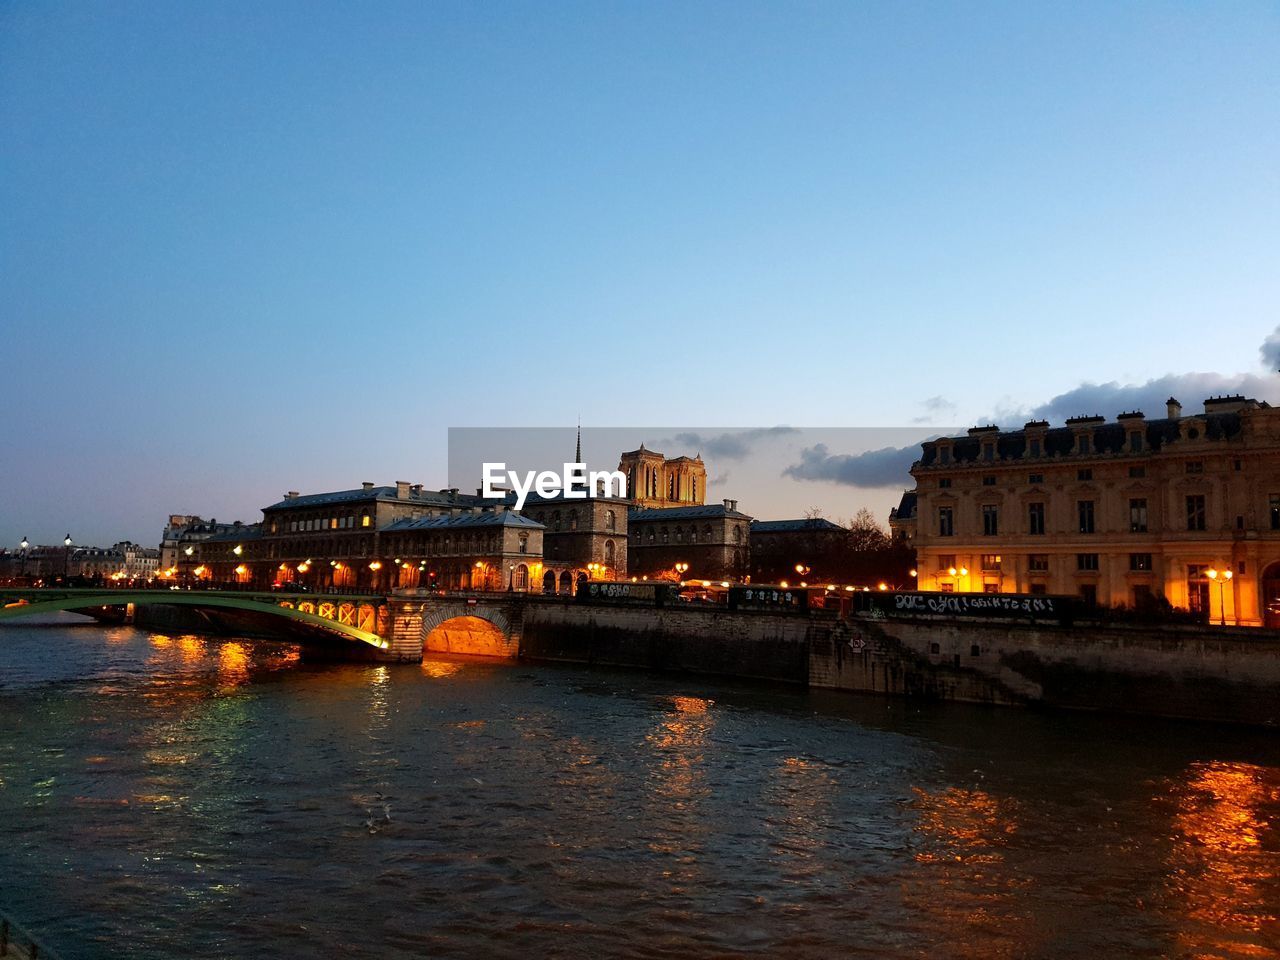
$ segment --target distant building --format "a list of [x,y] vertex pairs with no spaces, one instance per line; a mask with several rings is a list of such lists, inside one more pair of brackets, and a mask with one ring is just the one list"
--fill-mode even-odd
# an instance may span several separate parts
[[914,546],[916,531],[917,509],[917,494],[915,490],[903,491],[899,504],[896,508],[891,508],[889,519],[890,535],[893,540],[909,546]]
[[621,454],[618,470],[627,477],[627,493],[637,507],[659,509],[672,507],[701,505],[705,502],[706,484],[706,470],[700,455],[693,458],[685,456],[669,459],[654,451],[648,450],[641,444],[640,449]]
[[[804,518],[798,519],[768,521],[752,520],[749,529],[750,565],[753,582],[776,583],[782,581],[796,581],[812,574],[815,581],[835,579],[839,563],[843,563],[849,540],[849,530],[824,518]],[[795,570],[798,565],[808,569],[804,574]]]
[[654,578],[673,576],[677,564],[688,564],[684,579],[728,580],[741,581],[750,571],[749,534],[752,517],[737,510],[737,500],[725,499],[722,504],[676,507],[661,509],[638,507],[630,510],[627,521],[630,540],[628,559],[630,576]]
[[575,592],[578,584],[588,579],[607,580],[625,579],[629,573],[628,542],[628,512],[630,501],[597,493],[582,499],[546,498],[530,495],[524,513],[543,526],[543,556],[544,568],[540,585],[541,592],[568,594]]
[[158,571],[172,571],[176,574],[186,567],[191,568],[195,564],[190,562],[195,553],[194,545],[210,537],[233,530],[238,525],[231,523],[218,523],[216,519],[206,520],[194,515],[170,515],[168,522],[162,533],[162,539],[159,549]]
[[[1076,594],[1091,602],[1138,607],[1167,603],[1201,613],[1215,622],[1280,626],[1280,409],[1237,395],[1206,400],[1203,412],[1184,416],[1177,400],[1169,399],[1165,418],[1147,420],[1141,412],[1121,413],[1113,423],[1099,416],[1074,417],[1058,428],[1037,420],[1009,432],[994,426],[974,427],[964,436],[927,441],[911,472],[916,481],[915,538],[920,590]],[[899,508],[895,531],[908,535],[912,521]]]

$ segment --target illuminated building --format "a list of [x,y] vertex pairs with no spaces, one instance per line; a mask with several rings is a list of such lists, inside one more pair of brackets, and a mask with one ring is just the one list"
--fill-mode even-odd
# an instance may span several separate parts
[[749,573],[749,534],[752,517],[737,510],[737,500],[725,499],[722,504],[676,507],[661,509],[638,507],[631,510],[627,520],[629,536],[629,562],[631,575],[653,578],[669,575],[677,563],[689,564],[684,579],[741,580]]
[[642,443],[639,449],[621,454],[618,470],[627,477],[627,493],[638,508],[660,508],[703,505],[705,499],[706,487],[706,469],[700,455],[693,458],[684,456],[667,460],[662,454],[646,449]]
[[[927,441],[911,471],[916,481],[914,535],[921,590],[1077,594],[1089,602],[1143,608],[1168,604],[1197,612],[1213,622],[1280,625],[1280,409],[1238,396],[1206,399],[1203,413],[1184,416],[1177,400],[1169,399],[1166,418],[1147,420],[1141,412],[1122,413],[1112,423],[1099,416],[1072,418],[1059,428],[1037,420],[1009,432],[993,426],[974,427],[964,436]],[[910,518],[896,517],[897,531],[909,531]]]

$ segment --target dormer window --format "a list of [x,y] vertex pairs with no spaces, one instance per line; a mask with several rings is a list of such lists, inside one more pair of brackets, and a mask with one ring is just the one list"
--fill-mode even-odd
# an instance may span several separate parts
[[1077,436],[1077,452],[1082,455],[1087,455],[1091,453],[1091,439],[1090,434],[1082,433]]
[[1037,457],[1037,458],[1041,456],[1041,440],[1038,438],[1033,438],[1029,440],[1029,457]]
[[995,452],[995,443],[992,441],[987,441],[982,444],[982,456],[984,461],[990,461],[994,460]]
[[1142,452],[1144,448],[1143,434],[1139,431],[1134,431],[1129,434],[1129,448],[1131,452]]
[[946,445],[938,446],[938,461],[942,464],[949,464],[951,459],[951,451],[950,446]]

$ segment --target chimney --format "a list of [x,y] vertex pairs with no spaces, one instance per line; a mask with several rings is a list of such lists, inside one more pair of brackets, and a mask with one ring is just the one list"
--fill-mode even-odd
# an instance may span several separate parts
[[395,481],[396,491],[396,498],[400,500],[408,499],[410,486],[409,482],[405,481]]
[[1182,408],[1180,403],[1175,398],[1171,397],[1167,401],[1167,417],[1170,419],[1177,419],[1181,417],[1182,413]]
[[723,500],[724,507],[729,511],[736,511],[738,502],[736,499],[726,499]]
[[298,498],[301,494],[297,491],[288,491],[285,495],[284,499],[288,500]]
[[423,484],[415,484],[410,487],[411,492],[413,496],[417,497],[421,495],[423,488]]
[[372,490],[375,485],[371,482],[366,481],[362,483],[362,488],[364,492],[368,492]]

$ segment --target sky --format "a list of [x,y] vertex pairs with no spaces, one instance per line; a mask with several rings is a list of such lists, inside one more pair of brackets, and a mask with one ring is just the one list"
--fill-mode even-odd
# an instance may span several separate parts
[[[1117,414],[1112,402],[1184,387],[1186,407],[1198,410],[1197,389],[1243,386],[1273,402],[1280,306],[1280,10],[1274,3],[288,3],[28,3],[0,5],[0,334],[7,441],[0,456],[0,543],[155,541],[169,512],[251,521],[286,490],[319,491],[401,480],[446,486],[448,428],[696,425],[951,429],[994,418],[1016,427],[1026,412]],[[864,502],[883,514],[910,477],[890,485],[808,481],[829,514],[850,515]]]

